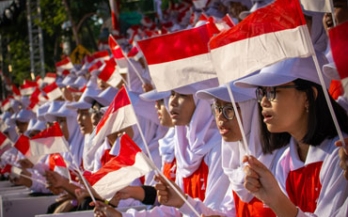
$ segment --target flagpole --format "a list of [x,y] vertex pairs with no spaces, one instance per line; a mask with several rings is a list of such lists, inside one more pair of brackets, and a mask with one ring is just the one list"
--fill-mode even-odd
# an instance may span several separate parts
[[[171,182],[157,167],[153,162],[154,162],[152,156],[148,147],[148,145],[144,136],[137,117],[136,115],[137,120],[136,123],[137,126],[142,139],[143,140],[146,151],[148,153],[152,166],[155,170],[155,172],[165,179],[166,181],[169,185],[179,196],[189,207],[196,215],[198,217],[200,217],[200,215],[194,208],[181,193]],[[134,113],[135,114],[136,114],[134,109],[132,103],[131,103],[131,107]],[[131,102],[131,100],[128,94],[128,90],[127,93],[128,98],[130,101]]]
[[145,84],[145,81],[144,80],[138,71],[133,64],[129,59],[127,55],[125,53],[121,47],[120,48],[120,49],[124,57],[133,69],[137,75],[139,79],[140,79],[142,84]]
[[333,108],[332,105],[323,76],[323,74],[318,61],[317,56],[314,49],[313,45],[311,41],[309,33],[307,28],[307,30],[305,36],[307,44],[309,44],[309,48],[311,49],[312,54],[312,58],[314,62],[316,69],[321,85],[324,95],[326,101],[332,118],[340,141],[342,141],[343,145],[346,146],[345,144],[343,135],[337,120],[337,118]]
[[225,85],[227,88],[229,96],[231,100],[235,115],[237,119],[237,120],[243,140],[243,146],[245,150],[247,155],[251,155],[252,154],[249,148],[248,144],[244,130],[244,128],[241,120],[240,115],[238,111],[234,97],[232,93],[232,91],[229,85],[225,84]]
[[68,155],[72,158],[73,164],[74,164],[76,168],[75,168],[80,176],[86,188],[86,189],[91,197],[92,201],[96,204],[96,201],[87,182],[80,169],[75,159],[72,154],[70,148],[68,152],[70,154]]

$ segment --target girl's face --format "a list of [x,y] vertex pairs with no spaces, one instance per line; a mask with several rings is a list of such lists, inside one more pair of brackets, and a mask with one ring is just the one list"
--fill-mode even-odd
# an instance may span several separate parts
[[26,132],[28,127],[29,122],[25,122],[17,121],[16,119],[16,130],[18,134],[22,134]]
[[[233,142],[237,141],[242,140],[242,137],[238,122],[234,111],[231,103],[216,99],[214,104],[212,106],[213,111],[215,118],[216,123],[220,133],[224,141],[229,142]],[[238,111],[241,118],[241,116],[240,109],[238,109]],[[229,118],[228,120],[228,116],[226,117],[224,116],[229,114]],[[238,108],[238,103],[237,106]],[[233,117],[232,119],[230,118]]]
[[66,120],[66,117],[57,117],[56,120],[58,122],[64,136],[67,141],[69,140],[69,132]]
[[101,108],[102,107],[98,104],[94,104],[92,108],[90,109],[91,117],[91,121],[93,126],[97,126],[102,117],[102,114],[100,110]]
[[163,99],[161,100],[156,101],[155,107],[157,111],[159,121],[162,126],[171,127],[174,125],[171,118],[169,113],[167,109],[164,104],[164,100]]
[[97,80],[97,84],[99,89],[104,90],[110,86],[109,84],[102,80],[98,78]]
[[272,100],[268,100],[266,96],[263,96],[260,104],[262,108],[262,114],[264,123],[267,125],[268,130],[272,133],[277,133],[286,132],[290,134],[296,138],[303,138],[303,137],[307,131],[308,114],[307,113],[308,103],[306,93],[301,91],[296,90],[294,83],[290,82],[290,83],[285,84],[275,87],[275,98]]
[[169,101],[169,110],[170,116],[174,125],[180,126],[187,125],[190,123],[191,119],[196,107],[195,104],[194,100],[193,95],[186,95],[177,93],[173,91],[172,92]]
[[89,112],[89,109],[78,109],[77,112],[77,121],[80,127],[80,130],[82,134],[88,134],[92,133],[93,127],[91,119],[91,116]]

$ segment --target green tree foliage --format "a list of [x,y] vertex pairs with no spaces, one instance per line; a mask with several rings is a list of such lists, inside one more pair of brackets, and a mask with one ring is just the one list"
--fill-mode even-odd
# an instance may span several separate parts
[[[21,85],[24,79],[30,79],[30,60],[29,45],[28,28],[25,8],[23,8],[17,18],[9,25],[1,26],[0,31],[3,46],[6,50],[4,58],[3,71],[6,72],[9,64],[11,65],[12,71],[9,75],[14,83]],[[62,35],[71,38],[72,46],[70,47],[74,48],[74,43],[71,31],[71,29],[62,30],[62,24],[68,20],[67,12],[64,7],[61,0],[40,0],[42,20],[35,20],[34,22],[42,27],[44,44],[45,62],[45,68],[46,72],[55,72],[55,63],[61,59],[62,51]],[[79,35],[83,46],[92,52],[96,49],[96,41],[100,32],[100,23],[97,22],[98,18],[97,17],[100,4],[108,4],[108,0],[68,0],[70,7],[70,12],[76,25],[80,24]],[[84,22],[79,23],[85,16],[87,17]]]

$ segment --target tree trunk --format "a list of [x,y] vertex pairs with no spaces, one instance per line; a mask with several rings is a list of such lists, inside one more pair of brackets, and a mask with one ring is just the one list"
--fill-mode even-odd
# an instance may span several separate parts
[[81,44],[78,34],[77,26],[76,26],[74,21],[71,15],[71,12],[68,0],[63,0],[63,3],[67,13],[69,20],[70,21],[73,34],[76,44],[76,46],[80,45]]

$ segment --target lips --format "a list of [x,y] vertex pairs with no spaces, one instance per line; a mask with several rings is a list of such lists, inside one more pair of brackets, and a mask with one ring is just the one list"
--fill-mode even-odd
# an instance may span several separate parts
[[273,117],[273,115],[269,112],[264,112],[263,110],[262,114],[264,118],[263,121],[266,123],[270,121]]
[[178,113],[174,111],[170,111],[170,114],[171,118],[175,119],[179,114]]
[[227,134],[230,130],[230,129],[223,126],[218,127],[219,129],[219,131],[222,136]]

